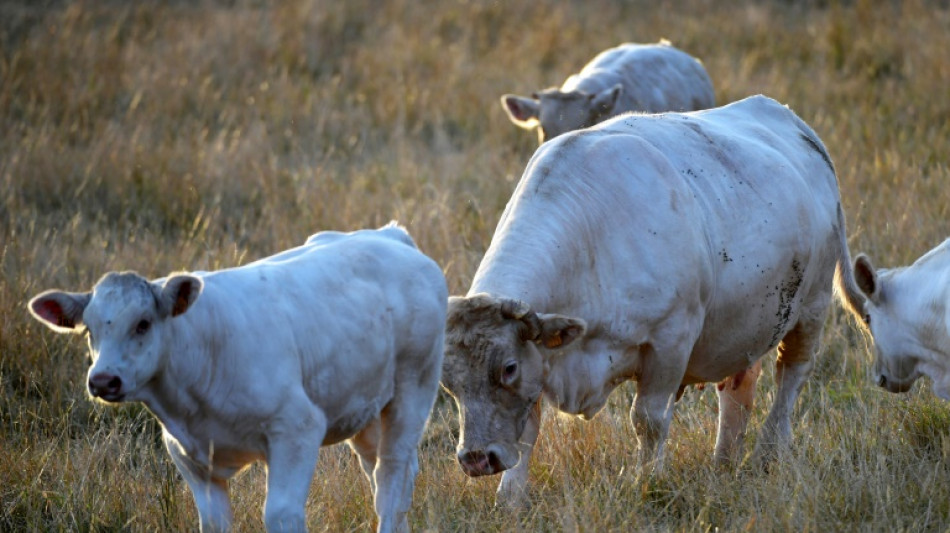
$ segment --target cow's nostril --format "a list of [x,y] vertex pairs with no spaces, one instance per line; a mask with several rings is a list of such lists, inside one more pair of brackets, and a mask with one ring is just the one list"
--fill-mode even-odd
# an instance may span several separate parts
[[887,381],[886,377],[883,374],[879,376],[878,382],[878,386],[881,387],[886,387]]
[[498,455],[494,452],[489,452],[487,456],[487,461],[490,467],[492,472],[499,472],[504,470],[502,464]]
[[490,469],[490,464],[489,457],[484,453],[480,451],[469,451],[458,455],[458,461],[469,476],[478,476],[493,473]]

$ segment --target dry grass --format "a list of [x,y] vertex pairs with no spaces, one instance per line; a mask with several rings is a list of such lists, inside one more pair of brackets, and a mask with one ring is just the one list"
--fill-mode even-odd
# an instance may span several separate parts
[[[453,294],[464,292],[536,139],[509,124],[497,101],[503,92],[525,92],[559,83],[600,50],[623,41],[654,41],[664,36],[705,61],[722,103],[761,92],[787,103],[817,130],[836,161],[853,251],[867,251],[881,265],[907,264],[950,234],[950,60],[950,12],[945,2],[798,2],[628,1],[420,1],[157,2],[24,0],[0,3],[0,505],[0,531],[190,530],[198,523],[190,495],[159,444],[157,425],[139,406],[104,409],[83,397],[83,343],[51,334],[29,319],[23,302],[46,287],[88,288],[108,269],[134,269],[153,277],[178,269],[210,269],[239,264],[299,243],[316,230],[375,227],[395,217],[407,225],[422,249],[443,265]],[[769,472],[719,472],[710,462],[716,410],[713,391],[690,391],[680,403],[672,430],[667,475],[645,480],[631,471],[635,439],[626,415],[635,386],[626,386],[599,417],[588,424],[548,414],[532,470],[531,507],[516,516],[491,510],[496,479],[467,479],[452,460],[456,429],[453,408],[441,398],[424,441],[411,522],[416,531],[642,531],[943,531],[950,528],[950,407],[934,399],[926,384],[901,397],[879,392],[867,380],[864,343],[837,309],[829,317],[823,356],[799,403],[794,450]],[[330,448],[322,456],[308,509],[313,530],[362,531],[374,526],[369,489],[346,448]],[[264,470],[257,466],[232,483],[238,529],[260,530]],[[761,384],[752,430],[761,422],[774,390],[768,374]]]

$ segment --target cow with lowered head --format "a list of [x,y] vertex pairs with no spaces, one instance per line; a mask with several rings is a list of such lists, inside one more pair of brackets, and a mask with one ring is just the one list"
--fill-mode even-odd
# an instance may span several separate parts
[[710,108],[715,105],[714,89],[708,74],[700,61],[663,40],[655,44],[626,43],[601,52],[578,73],[570,76],[560,88],[550,88],[526,97],[509,94],[502,96],[501,103],[509,118],[516,125],[525,129],[537,129],[540,144],[566,132],[591,126],[614,116],[630,111],[645,112],[686,111]]
[[945,400],[950,400],[950,238],[916,260],[912,265],[898,268],[875,268],[870,258],[862,253],[856,257],[853,268],[854,282],[843,287],[857,287],[849,292],[840,290],[847,308],[854,313],[871,336],[875,358],[874,370],[877,384],[892,393],[907,392],[919,377],[926,376],[931,379],[934,393]]
[[258,459],[267,464],[267,490],[264,515],[267,531],[305,531],[304,509],[320,446],[347,441],[357,455],[373,490],[379,531],[404,530],[418,466],[417,448],[437,392],[442,359],[447,289],[440,267],[418,250],[405,230],[393,224],[380,229],[348,233],[324,232],[314,235],[303,245],[243,266],[214,272],[193,272],[150,281],[134,273],[109,273],[89,292],[46,291],[29,301],[29,309],[36,318],[57,332],[85,334],[93,361],[87,379],[88,394],[106,403],[141,401],[160,421],[167,450],[193,493],[203,532],[230,530],[232,519],[227,480]]
[[719,420],[714,457],[724,462],[739,458],[763,355],[777,348],[775,399],[757,440],[756,460],[770,458],[790,443],[792,409],[813,364],[833,290],[835,272],[850,265],[836,176],[830,157],[816,134],[787,107],[761,95],[719,108],[699,112],[620,116],[588,129],[568,133],[542,145],[533,155],[501,218],[467,295],[450,298],[442,382],[457,404],[460,420],[457,461],[470,477],[503,473],[498,492],[499,502],[516,502],[523,497],[531,454],[539,433],[542,398],[561,411],[588,419],[600,412],[614,388],[629,379],[638,382],[630,416],[639,441],[640,464],[648,470],[661,468],[675,401],[685,385],[718,382]]

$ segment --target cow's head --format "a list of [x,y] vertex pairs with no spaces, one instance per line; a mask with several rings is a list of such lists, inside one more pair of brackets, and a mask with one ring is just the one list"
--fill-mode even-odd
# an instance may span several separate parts
[[581,91],[572,91],[564,92],[557,89],[550,89],[534,94],[529,98],[508,94],[501,98],[503,107],[514,124],[525,129],[538,128],[539,144],[567,132],[591,126],[613,115],[615,105],[623,89],[622,85],[618,84],[598,93],[589,93]]
[[449,300],[446,337],[446,351],[441,384],[456,401],[460,418],[460,438],[457,450],[458,462],[467,475],[476,476],[495,474],[517,465],[520,459],[518,443],[524,429],[529,412],[542,393],[546,369],[545,351],[566,346],[584,334],[586,327],[585,321],[558,315],[538,314],[521,301],[497,298],[483,293],[467,297],[453,297]]
[[855,259],[854,266],[855,281],[866,298],[864,313],[865,326],[869,331],[873,340],[875,356],[874,371],[877,384],[894,393],[906,392],[921,375],[919,368],[921,361],[920,325],[909,321],[922,318],[914,308],[907,308],[908,298],[915,295],[906,294],[902,291],[894,290],[890,282],[893,272],[885,269],[876,270],[868,257],[862,253]]
[[93,364],[88,371],[88,391],[91,396],[106,402],[120,402],[126,400],[136,400],[136,392],[155,376],[161,361],[164,328],[168,320],[187,311],[197,298],[203,287],[201,279],[190,275],[175,275],[160,283],[151,283],[136,273],[109,273],[98,282],[91,292],[76,293],[53,290],[44,292],[32,299],[27,306],[33,316],[55,331],[62,333],[82,333],[86,335]]

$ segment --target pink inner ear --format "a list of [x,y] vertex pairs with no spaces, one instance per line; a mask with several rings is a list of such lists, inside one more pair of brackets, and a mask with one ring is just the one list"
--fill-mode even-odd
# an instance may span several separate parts
[[41,317],[49,322],[61,327],[72,327],[76,326],[66,316],[61,305],[54,300],[43,300],[34,306],[34,311]]
[[512,115],[517,119],[522,121],[526,119],[526,115],[519,101],[515,99],[507,99],[506,104]]

